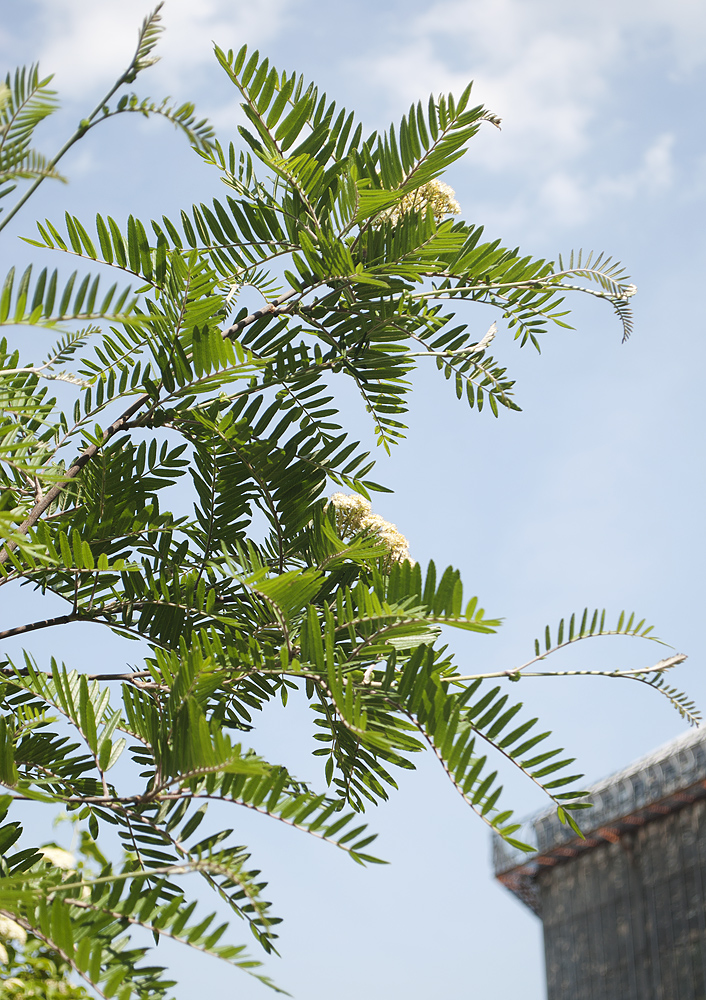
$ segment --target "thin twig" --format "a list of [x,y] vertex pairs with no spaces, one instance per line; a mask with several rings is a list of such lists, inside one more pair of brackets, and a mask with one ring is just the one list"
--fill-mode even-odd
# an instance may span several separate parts
[[6,639],[40,629],[60,625],[79,620],[89,621],[94,620],[72,612],[71,613],[53,618],[30,623],[5,630],[0,632],[0,641]]

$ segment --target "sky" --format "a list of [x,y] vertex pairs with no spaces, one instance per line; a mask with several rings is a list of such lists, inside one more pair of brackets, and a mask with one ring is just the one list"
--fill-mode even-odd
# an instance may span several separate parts
[[[416,560],[460,567],[466,588],[505,623],[497,636],[453,638],[460,662],[470,670],[507,668],[527,659],[544,627],[588,605],[635,612],[689,660],[673,677],[706,707],[702,614],[704,545],[704,214],[706,167],[702,101],[706,76],[706,7],[698,0],[597,0],[589,6],[552,0],[383,0],[323,4],[320,0],[167,0],[160,62],[137,81],[138,93],[192,100],[212,119],[223,142],[237,141],[238,100],[213,58],[212,47],[258,46],[278,68],[302,72],[374,128],[385,127],[430,92],[459,91],[473,78],[475,96],[503,119],[502,131],[487,127],[448,174],[465,218],[528,254],[552,257],[578,248],[602,250],[623,262],[637,285],[635,333],[625,345],[609,305],[579,297],[572,301],[574,331],[554,329],[542,339],[542,354],[517,346],[501,325],[494,347],[517,380],[516,396],[523,413],[469,412],[434,369],[419,373],[407,440],[388,458],[381,454],[375,475],[395,491],[377,500],[375,509],[400,527]],[[492,878],[488,829],[464,806],[433,761],[425,758],[390,803],[366,817],[379,834],[378,852],[392,864],[363,871],[320,843],[250,816],[223,816],[252,847],[283,923],[281,958],[267,964],[277,982],[301,1000],[419,998],[431,995],[539,999],[544,996],[541,925]],[[95,212],[155,217],[216,195],[220,184],[170,127],[130,118],[95,132],[62,163],[70,185],[43,189],[2,243],[3,269],[31,253],[16,237],[31,234],[33,216],[59,218],[66,208],[88,221]],[[0,47],[6,67],[37,60],[54,78],[65,107],[37,139],[49,152],[97,102],[131,57],[137,27],[150,8],[141,0],[4,0]],[[594,781],[684,731],[684,722],[656,693],[626,682],[556,679],[522,683],[522,697]],[[178,1000],[193,996],[206,978],[214,996],[260,1000],[268,990],[208,961],[160,948],[180,980]],[[665,655],[660,646],[624,639],[600,639],[569,651],[558,667],[647,667]],[[266,749],[286,748],[303,778],[312,767],[297,708],[290,715],[272,712],[256,737]],[[82,669],[96,661],[98,636],[79,629],[48,639],[40,632],[24,645],[39,657],[54,651]],[[522,815],[544,807],[539,791],[509,773],[506,800]],[[340,403],[355,432],[373,441],[360,406],[343,390]],[[494,316],[482,306],[466,316],[482,336]],[[99,654],[123,664],[136,654],[119,644]]]

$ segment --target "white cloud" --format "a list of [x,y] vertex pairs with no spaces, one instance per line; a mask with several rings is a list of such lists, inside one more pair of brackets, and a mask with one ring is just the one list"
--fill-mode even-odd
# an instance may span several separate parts
[[631,0],[612,6],[609,0],[603,0],[609,10],[616,12],[621,22],[622,29],[626,34],[632,31],[645,38],[650,38],[653,44],[669,54],[670,61],[670,75],[677,76],[689,73],[706,60],[706,7],[702,0]]
[[545,223],[570,225],[584,221],[588,213],[590,197],[580,180],[564,171],[558,171],[551,174],[540,187],[539,198]]
[[[370,37],[363,48],[347,37],[337,42],[337,71],[355,85],[354,103],[367,94],[375,97],[374,126],[384,126],[406,103],[430,92],[459,91],[474,77],[474,96],[503,118],[503,135],[491,128],[483,129],[453,177],[466,214],[479,207],[487,224],[522,227],[521,238],[540,236],[578,224],[621,200],[659,197],[671,188],[686,196],[697,189],[696,168],[681,155],[688,146],[679,109],[665,111],[654,91],[647,97],[640,88],[648,80],[682,79],[706,58],[706,4],[701,0],[595,0],[590,7],[553,0],[417,0],[412,17],[384,20],[386,30]],[[137,83],[139,93],[196,100],[198,108],[227,136],[240,116],[234,94],[214,66],[211,44],[214,39],[224,48],[248,45],[277,50],[316,19],[331,16],[321,0],[168,0],[163,11],[165,32],[158,46],[161,61]],[[56,83],[63,99],[75,98],[84,109],[125,67],[134,49],[137,29],[153,0],[19,0],[36,16],[32,57],[40,56],[43,68],[56,72]],[[360,0],[363,19],[376,0]],[[12,26],[12,18],[0,28],[0,45]],[[318,76],[309,51],[307,72]]]
[[[513,137],[536,137],[536,145],[574,155],[581,152],[586,140],[585,135],[596,101],[605,94],[604,65],[615,58],[618,42],[614,28],[601,33],[599,45],[596,38],[577,30],[565,15],[550,18],[551,9],[560,7],[555,1],[526,3],[510,0],[449,0],[432,6],[401,32],[396,52],[367,62],[367,69],[397,97],[414,98],[425,88],[435,91],[461,89],[471,77],[475,80],[476,97],[502,117],[506,131]],[[503,151],[485,152],[484,157],[511,157],[507,142]],[[453,55],[463,49],[463,57]]]
[[[544,208],[543,227],[583,222],[604,199],[658,194],[673,185],[675,169],[672,154],[676,136],[660,129],[647,137],[647,150],[635,149],[635,135],[624,138],[631,125],[631,109],[626,100],[635,74],[654,64],[667,78],[687,74],[706,58],[706,5],[700,0],[596,0],[589,6],[566,3],[562,0],[442,0],[399,27],[385,54],[356,61],[358,73],[380,89],[385,111],[429,92],[452,91],[458,94],[472,77],[475,97],[503,118],[503,136],[489,129],[474,142],[464,163],[473,177],[502,172],[519,179],[523,193],[517,200],[526,215],[528,196]],[[621,151],[600,164],[590,161],[599,144]],[[512,205],[505,204],[499,213],[520,220]]]
[[[134,51],[139,26],[155,4],[145,0],[104,0],[88,3],[83,0],[34,0],[43,36],[37,45],[42,66],[56,74],[56,83],[64,98],[81,97],[101,86],[109,85],[126,66]],[[280,31],[286,21],[290,0],[200,0],[170,0],[162,12],[162,21],[166,30],[158,45],[160,61],[144,80],[157,93],[166,90],[183,94],[182,79],[188,74],[192,82],[195,71],[213,64],[212,43],[215,39],[224,48],[239,48],[246,40],[252,47],[267,41]]]
[[631,200],[657,194],[672,187],[674,176],[674,165],[672,153],[676,137],[671,133],[665,132],[657,137],[645,150],[640,163],[633,170],[613,175],[606,173],[589,177],[583,176],[577,171],[571,172],[567,170],[552,172],[540,186],[539,199],[545,225],[572,225],[585,222],[604,205],[615,200]]
[[672,153],[676,137],[671,133],[665,132],[658,137],[645,153],[643,166],[640,172],[640,180],[653,190],[669,188],[673,182],[674,174],[674,165]]

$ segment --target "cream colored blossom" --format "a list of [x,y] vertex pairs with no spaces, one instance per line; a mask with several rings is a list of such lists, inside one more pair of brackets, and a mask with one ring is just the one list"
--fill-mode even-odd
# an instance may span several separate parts
[[336,527],[341,538],[347,539],[363,531],[368,532],[388,550],[390,563],[411,560],[407,540],[398,530],[396,526],[377,514],[372,513],[372,506],[367,499],[358,494],[347,495],[335,492],[328,501],[334,506],[336,514]]
[[26,942],[27,934],[24,928],[11,918],[4,916],[0,916],[0,938],[7,940],[13,940],[23,944]]
[[76,862],[72,853],[60,848],[46,847],[40,849],[40,853],[43,855],[44,859],[50,862],[54,866],[64,870],[73,870],[76,866]]
[[348,495],[338,492],[332,495],[329,502],[334,506],[336,513],[336,525],[339,535],[343,538],[349,537],[361,531],[364,519],[371,515],[372,507],[370,501],[358,494]]
[[455,191],[447,184],[442,181],[434,179],[405,195],[398,205],[380,214],[379,221],[390,221],[395,225],[404,214],[413,211],[425,211],[427,207],[431,208],[437,223],[441,221],[446,214],[460,214],[460,206],[454,197]]

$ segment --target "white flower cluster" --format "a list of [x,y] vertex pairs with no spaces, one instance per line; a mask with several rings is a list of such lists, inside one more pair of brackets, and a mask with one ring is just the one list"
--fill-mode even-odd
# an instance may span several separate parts
[[46,861],[58,868],[69,871],[74,870],[76,866],[76,861],[73,854],[61,848],[53,847],[44,847],[39,850]]
[[27,939],[27,934],[24,928],[11,918],[4,916],[0,916],[0,938],[7,940],[14,940],[21,944],[25,943]]
[[[11,918],[0,915],[0,964],[7,964],[9,960],[7,950],[2,941],[14,941],[21,945],[25,944],[27,940],[27,934],[24,928]],[[74,856],[69,852],[63,849],[54,847],[46,847],[38,849],[45,860],[56,867],[67,871],[75,869],[76,862]],[[19,979],[8,979],[4,981],[6,986],[22,984]]]
[[387,521],[379,515],[373,513],[371,503],[365,498],[358,494],[347,495],[342,493],[334,493],[329,501],[335,509],[337,531],[344,540],[364,531],[372,534],[388,550],[390,563],[410,560],[408,541],[397,529],[395,525]]
[[460,214],[460,204],[454,199],[455,191],[449,185],[439,180],[435,179],[422,185],[412,192],[404,196],[401,202],[393,208],[381,213],[379,221],[390,221],[394,224],[398,222],[403,215],[411,211],[425,211],[427,207],[431,208],[437,222],[441,221],[446,214]]
[[[21,945],[25,944],[27,939],[27,934],[24,928],[9,917],[0,916],[0,963],[7,965],[9,961],[8,951],[2,941],[14,941]],[[5,983],[13,985],[20,980],[5,980]]]

